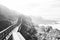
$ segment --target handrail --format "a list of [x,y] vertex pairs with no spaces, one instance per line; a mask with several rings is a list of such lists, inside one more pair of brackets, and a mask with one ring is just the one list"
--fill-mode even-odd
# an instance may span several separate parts
[[0,39],[4,38],[5,34],[6,36],[8,35],[4,33],[10,32],[8,34],[16,27],[21,25],[21,23],[22,19],[20,18],[19,17],[17,23],[10,26],[4,30],[0,32],[0,36],[1,34]]
[[0,32],[1,33],[5,31],[11,27],[12,26],[16,24],[14,24],[10,26]]

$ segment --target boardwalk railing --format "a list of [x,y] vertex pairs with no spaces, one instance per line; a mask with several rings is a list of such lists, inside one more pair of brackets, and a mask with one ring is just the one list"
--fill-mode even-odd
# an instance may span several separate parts
[[17,23],[12,25],[5,29],[0,32],[0,40],[4,40],[5,39],[8,34],[9,36],[9,32],[10,34],[12,30],[18,26],[22,25],[21,24],[21,20],[22,22],[21,18],[18,18],[18,19]]

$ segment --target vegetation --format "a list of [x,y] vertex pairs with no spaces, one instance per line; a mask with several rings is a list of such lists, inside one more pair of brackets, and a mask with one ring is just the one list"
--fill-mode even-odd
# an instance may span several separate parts
[[42,31],[41,31],[37,37],[38,37],[38,40],[60,40],[60,30],[56,29],[53,29],[52,26],[47,26],[47,28],[46,26],[44,30],[43,28],[44,32],[43,34]]
[[35,35],[37,32],[34,27],[33,23],[31,21],[30,17],[23,16],[22,19],[22,23],[18,31],[19,32],[21,33],[26,40],[37,40],[37,37]]
[[53,29],[52,26],[46,26],[46,28],[43,24],[43,26],[34,25],[34,22],[33,24],[30,18],[31,17],[22,16],[22,23],[20,27],[19,28],[18,32],[20,32],[26,40],[60,40],[60,30],[56,29]]

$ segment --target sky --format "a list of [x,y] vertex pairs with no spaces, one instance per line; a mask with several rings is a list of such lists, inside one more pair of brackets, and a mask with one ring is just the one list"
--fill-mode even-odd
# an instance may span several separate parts
[[59,19],[60,21],[60,0],[0,0],[0,4],[5,6],[9,8],[10,9],[15,10],[23,14],[27,15],[36,16],[40,16],[46,19]]
[[[23,14],[31,16],[42,17],[45,19],[54,20],[56,20],[60,21],[60,0],[0,0],[0,4],[3,5],[12,10],[15,10],[21,13],[22,14]],[[60,27],[60,24],[56,27],[59,28],[60,29],[59,25]],[[53,26],[54,27],[55,29],[55,26]],[[18,12],[18,14],[19,14],[19,13]],[[43,19],[43,21],[44,21],[44,20]],[[60,23],[60,22],[59,21],[59,23]]]

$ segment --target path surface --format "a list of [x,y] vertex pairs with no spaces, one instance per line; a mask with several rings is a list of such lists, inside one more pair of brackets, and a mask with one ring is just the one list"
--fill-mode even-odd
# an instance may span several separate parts
[[13,40],[25,40],[23,36],[18,32],[17,31],[19,27],[17,27],[12,31],[13,35]]

